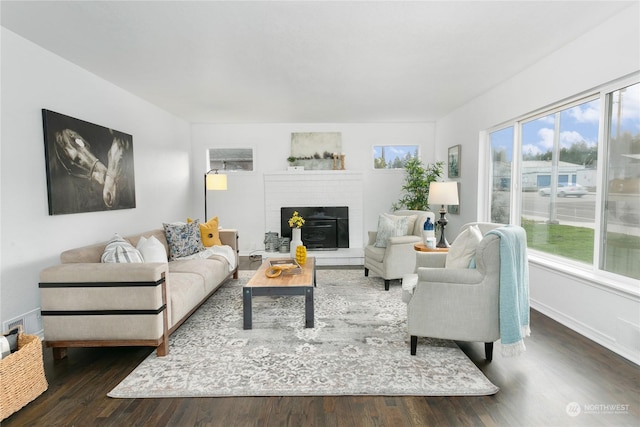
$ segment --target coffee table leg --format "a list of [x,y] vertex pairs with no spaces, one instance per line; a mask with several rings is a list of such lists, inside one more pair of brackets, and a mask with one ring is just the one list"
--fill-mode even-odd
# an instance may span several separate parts
[[243,288],[243,327],[246,331],[246,329],[252,329],[252,293],[251,288]]
[[306,289],[305,296],[305,328],[314,328],[314,298],[313,287],[309,287],[311,288]]

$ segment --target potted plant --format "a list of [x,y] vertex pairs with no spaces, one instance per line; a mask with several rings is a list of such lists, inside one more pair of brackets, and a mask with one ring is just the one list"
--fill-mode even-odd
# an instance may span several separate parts
[[411,210],[429,210],[428,201],[429,187],[430,183],[438,180],[442,176],[444,168],[444,162],[442,161],[424,166],[419,158],[413,157],[407,161],[404,168],[406,173],[405,182],[402,187],[403,195],[398,201],[392,204],[392,210],[406,209]]

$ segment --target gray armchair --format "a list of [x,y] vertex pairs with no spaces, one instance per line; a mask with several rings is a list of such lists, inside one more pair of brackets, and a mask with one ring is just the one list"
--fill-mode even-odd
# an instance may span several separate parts
[[403,283],[403,299],[407,304],[407,313],[408,329],[411,341],[411,354],[416,355],[418,337],[426,337],[485,343],[486,360],[492,361],[493,343],[500,338],[499,303],[500,273],[500,238],[494,234],[485,235],[488,231],[502,226],[502,224],[484,223],[470,223],[463,226],[460,232],[472,225],[477,224],[483,236],[475,251],[475,268],[445,268],[446,253],[417,253],[417,265],[416,274],[405,276]]
[[429,216],[434,223],[436,217],[432,212],[412,210],[400,210],[392,213],[392,215],[401,216],[417,215],[417,217],[407,236],[390,237],[386,247],[379,247],[375,246],[377,231],[368,231],[369,240],[364,253],[364,270],[365,276],[368,276],[370,270],[384,278],[385,290],[389,290],[390,280],[400,279],[406,274],[414,272],[416,265],[416,252],[414,248],[414,244],[422,242],[422,233],[424,223]]

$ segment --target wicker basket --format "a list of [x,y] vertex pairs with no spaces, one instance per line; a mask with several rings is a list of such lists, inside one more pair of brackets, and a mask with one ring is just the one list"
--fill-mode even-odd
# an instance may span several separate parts
[[27,335],[20,331],[18,338],[18,350],[12,354],[0,360],[0,422],[32,401],[49,388],[44,371],[42,344],[40,338],[36,335]]

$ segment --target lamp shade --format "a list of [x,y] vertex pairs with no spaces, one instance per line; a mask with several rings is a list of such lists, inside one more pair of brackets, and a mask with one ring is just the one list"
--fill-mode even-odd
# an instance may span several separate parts
[[457,181],[450,181],[448,182],[431,182],[429,188],[428,200],[429,204],[444,205],[458,205],[459,203]]
[[206,190],[227,190],[227,175],[215,173],[216,174],[206,174]]

